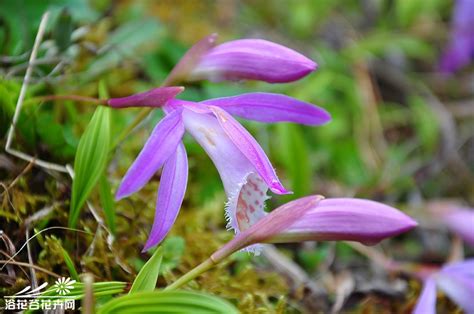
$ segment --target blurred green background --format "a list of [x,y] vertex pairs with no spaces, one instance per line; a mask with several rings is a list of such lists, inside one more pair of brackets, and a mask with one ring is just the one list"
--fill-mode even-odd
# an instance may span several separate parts
[[[331,113],[334,121],[322,127],[309,127],[285,123],[270,125],[254,122],[243,122],[269,155],[283,183],[296,193],[290,196],[271,198],[266,207],[271,209],[291,199],[308,194],[322,194],[329,197],[362,197],[394,204],[416,218],[421,226],[418,230],[383,244],[393,257],[405,260],[440,263],[445,260],[451,241],[445,230],[435,230],[425,207],[446,200],[472,205],[474,181],[473,79],[472,65],[450,76],[438,72],[438,60],[449,39],[453,1],[443,0],[324,0],[274,1],[252,0],[195,1],[189,0],[153,1],[68,0],[64,1],[2,0],[0,6],[0,144],[4,144],[41,15],[48,9],[52,14],[33,74],[14,142],[15,148],[51,162],[72,164],[79,139],[92,115],[96,105],[66,101],[35,103],[33,96],[56,94],[74,94],[97,97],[98,80],[104,80],[111,97],[124,96],[158,86],[188,48],[204,36],[217,31],[220,42],[241,38],[264,38],[290,47],[317,61],[319,69],[300,81],[286,84],[269,84],[258,82],[219,83],[201,82],[188,85],[180,98],[196,101],[254,91],[278,92],[319,105]],[[105,234],[98,238],[93,254],[84,254],[93,240],[87,236],[57,231],[39,238],[34,248],[37,263],[46,269],[67,272],[58,248],[65,247],[70,253],[77,267],[93,273],[97,280],[129,280],[148,257],[140,252],[151,226],[158,176],[139,193],[115,205],[117,216],[116,240],[112,247],[107,247]],[[163,285],[196,264],[232,235],[224,231],[223,207],[225,197],[218,174],[207,155],[189,136],[184,140],[189,154],[190,176],[184,207],[166,244],[170,249]],[[39,168],[25,169],[27,163],[6,155],[3,150],[0,154],[0,181],[6,185],[19,178],[3,201],[0,216],[2,227],[15,244],[23,242],[25,220],[39,210],[52,205],[53,210],[36,222],[35,231],[54,225],[67,225],[70,179],[59,174],[50,174]],[[244,311],[278,311],[282,309],[304,311],[312,307],[303,301],[305,292],[292,291],[282,278],[276,276],[263,259],[252,259],[245,254],[238,254],[232,261],[200,279],[201,288],[232,299]],[[300,244],[282,246],[282,251],[314,278],[327,282],[320,269],[363,271],[364,259],[343,244]],[[107,176],[114,192],[123,175],[140,150],[161,113],[157,111],[117,148],[109,164]],[[364,294],[354,299],[349,308],[383,309],[384,303],[401,310],[411,307],[419,286],[410,282],[403,302]],[[112,134],[118,134],[132,121],[138,109],[112,111]],[[93,233],[97,225],[86,212],[81,218],[80,228]],[[100,208],[99,194],[95,191],[90,199]],[[129,274],[119,262],[132,269]]]

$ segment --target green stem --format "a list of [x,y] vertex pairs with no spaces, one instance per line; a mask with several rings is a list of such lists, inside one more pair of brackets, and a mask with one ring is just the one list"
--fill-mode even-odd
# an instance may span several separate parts
[[217,264],[217,261],[212,260],[214,259],[209,258],[199,265],[194,268],[193,269],[182,276],[177,280],[170,285],[165,288],[164,290],[175,290],[179,288],[188,282],[192,280],[208,270]]
[[78,95],[47,95],[45,96],[39,96],[28,99],[23,103],[27,104],[37,102],[53,101],[58,100],[68,100],[80,102],[86,102],[94,104],[103,105],[107,105],[107,100],[105,99],[99,99],[91,97]]

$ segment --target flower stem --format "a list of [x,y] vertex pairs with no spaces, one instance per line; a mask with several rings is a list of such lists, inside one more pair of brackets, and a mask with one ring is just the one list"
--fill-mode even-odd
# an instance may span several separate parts
[[175,290],[179,288],[188,282],[197,277],[201,274],[205,272],[217,264],[219,262],[209,258],[208,259],[185,274],[179,278],[174,282],[170,285],[165,288],[164,290]]
[[88,102],[101,105],[106,105],[108,100],[104,99],[99,99],[91,97],[76,95],[45,95],[47,96],[42,96],[36,97],[29,99],[29,102],[34,101],[41,101],[62,100],[69,100],[81,102]]

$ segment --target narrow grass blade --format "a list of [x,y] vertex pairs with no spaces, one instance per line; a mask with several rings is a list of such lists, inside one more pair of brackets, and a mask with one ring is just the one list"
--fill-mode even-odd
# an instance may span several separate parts
[[163,256],[162,250],[161,246],[155,250],[152,256],[145,264],[141,269],[134,281],[130,290],[129,294],[132,294],[143,291],[154,291],[158,277]]

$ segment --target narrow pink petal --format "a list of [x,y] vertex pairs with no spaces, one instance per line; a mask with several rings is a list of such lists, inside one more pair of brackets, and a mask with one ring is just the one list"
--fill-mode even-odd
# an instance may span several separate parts
[[415,227],[417,223],[405,214],[394,208],[384,204],[368,200],[349,198],[336,198],[332,199],[324,199],[315,207],[306,213],[304,216],[275,238],[271,242],[291,242],[308,240],[323,241],[336,241],[340,240],[355,241],[370,245],[375,244],[386,238],[398,235]]
[[183,201],[186,189],[188,174],[188,162],[184,146],[181,142],[177,148],[175,153],[165,162],[158,191],[156,210],[152,229],[143,251],[145,251],[160,243],[168,233],[176,219]]
[[219,45],[213,48],[203,56],[192,73],[192,78],[196,80],[201,79],[208,79],[212,81],[233,80],[259,80],[271,83],[281,83],[295,81],[307,75],[316,69],[316,63],[299,53],[289,48],[269,41],[258,39],[244,39],[227,42]]
[[422,291],[414,310],[413,309],[413,314],[436,314],[436,299],[437,295],[436,290],[436,283],[433,278],[429,278],[429,279],[425,281]]
[[189,49],[170,73],[162,85],[170,85],[174,83],[184,81],[195,67],[201,59],[203,55],[207,53],[212,47],[214,47],[217,36],[217,34],[212,34],[207,36],[199,41]]
[[116,195],[117,200],[127,196],[137,191],[143,187],[163,164],[175,151],[184,133],[184,127],[181,116],[181,110],[175,110],[163,118],[154,129],[137,158],[127,172],[121,183]]
[[272,165],[263,150],[257,142],[245,128],[240,125],[233,117],[223,110],[217,107],[209,106],[219,122],[219,123],[227,135],[238,148],[254,166],[258,173],[273,192],[277,194],[287,194],[291,193],[285,189],[279,180]]
[[441,71],[451,73],[456,71],[470,64],[474,57],[474,1],[470,0],[456,0],[453,12],[452,28],[449,45],[445,49],[439,65]]
[[295,200],[279,207],[256,222],[242,232],[212,256],[217,260],[229,255],[233,252],[253,244],[266,242],[271,243],[298,242],[310,240],[323,241],[335,241],[340,240],[357,241],[366,244],[374,244],[385,238],[397,235],[413,228],[417,225],[412,219],[394,208],[383,204],[367,200],[355,199],[324,199],[320,196],[311,196]]
[[174,87],[163,87],[155,88],[145,92],[136,94],[126,97],[109,99],[108,102],[109,106],[116,108],[139,107],[161,107],[168,101],[173,98],[184,90],[184,87],[172,86]]
[[321,125],[331,121],[331,116],[327,111],[314,105],[281,94],[263,93],[248,93],[240,95],[206,100],[201,102],[207,105],[219,107],[223,109],[229,113],[246,119],[269,123],[278,122],[291,122],[308,125]]
[[474,281],[472,277],[470,278],[457,273],[449,272],[451,273],[441,272],[436,276],[436,280],[438,287],[442,290],[457,304],[467,313],[474,313]]
[[443,221],[448,227],[451,230],[458,235],[467,243],[472,246],[474,246],[474,209],[464,208],[456,208],[443,215]]
[[268,240],[281,232],[303,217],[309,210],[316,207],[323,197],[319,195],[313,195],[294,200],[279,207],[259,220],[247,229],[239,233],[230,241],[212,255],[211,258],[216,261],[219,261],[237,251],[253,244],[266,242]]
[[474,280],[474,258],[473,258],[452,264],[449,264],[443,267],[442,272],[445,273],[457,273],[463,276],[470,277]]

